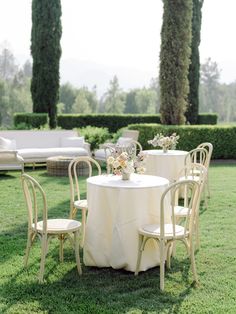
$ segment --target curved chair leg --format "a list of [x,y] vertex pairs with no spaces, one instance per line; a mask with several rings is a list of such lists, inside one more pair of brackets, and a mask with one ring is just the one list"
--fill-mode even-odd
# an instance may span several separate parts
[[77,268],[79,275],[83,274],[82,273],[81,265],[80,262],[79,247],[79,232],[77,231],[75,232],[74,233],[74,245],[75,253]]
[[136,266],[135,275],[138,275],[141,261],[142,254],[143,250],[142,245],[143,247],[144,236],[140,234],[139,233],[139,237],[138,252],[137,261]]
[[30,250],[31,248],[35,237],[34,233],[30,232],[28,232],[27,246],[26,249],[24,261],[24,267],[27,267],[28,263],[28,261]]
[[165,244],[163,240],[160,240],[160,290],[164,291],[164,284],[165,268]]
[[196,244],[196,249],[199,250],[200,248],[200,241],[199,226],[199,214],[197,214],[195,224],[195,228]]
[[45,235],[43,235],[41,241],[41,258],[40,267],[39,278],[39,282],[42,283],[43,281],[44,272],[45,266],[45,262],[47,251],[47,234]]

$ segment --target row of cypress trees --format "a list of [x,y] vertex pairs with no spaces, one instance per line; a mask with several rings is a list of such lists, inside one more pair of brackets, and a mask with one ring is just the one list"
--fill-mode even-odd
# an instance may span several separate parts
[[[200,43],[201,15],[201,9],[203,4],[203,0],[163,0],[164,8],[161,36],[160,72],[161,106],[160,110],[161,116],[161,120],[163,124],[182,124],[186,122],[195,123],[198,115],[198,105],[199,69],[200,65],[198,48]],[[33,69],[31,87],[31,91],[33,103],[33,112],[38,113],[46,112],[49,116],[49,122],[50,128],[56,128],[56,105],[58,101],[60,80],[59,67],[61,52],[60,40],[62,35],[61,16],[61,0],[32,0],[32,21],[31,44],[31,52],[33,60]]]

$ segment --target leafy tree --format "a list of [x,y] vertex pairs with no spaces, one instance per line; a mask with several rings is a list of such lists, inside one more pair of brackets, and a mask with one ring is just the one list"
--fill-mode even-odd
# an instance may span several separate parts
[[18,66],[15,64],[15,60],[14,56],[10,50],[8,48],[4,47],[1,52],[0,57],[0,76],[3,80],[7,80],[8,81],[13,79],[16,74],[18,70]]
[[152,114],[156,113],[157,96],[156,91],[149,89],[144,88],[137,91],[135,96],[135,100],[138,110],[139,113],[143,113]]
[[119,84],[118,79],[115,75],[114,77],[110,82],[110,86],[102,101],[104,108],[105,112],[108,113],[123,113],[125,104],[124,94],[119,87]]
[[93,112],[92,111],[90,107],[89,102],[86,96],[86,93],[84,89],[80,89],[77,94],[77,96],[74,105],[73,104],[72,111],[75,113],[84,113],[88,114]]
[[202,82],[201,91],[201,106],[200,108],[202,112],[218,112],[219,110],[220,102],[221,96],[220,98],[219,87],[220,71],[218,67],[217,63],[212,61],[211,58],[208,58],[205,63],[201,65],[201,84]]
[[31,90],[33,102],[33,112],[47,112],[49,115],[49,122],[50,128],[56,128],[56,106],[59,96],[59,65],[61,53],[60,41],[62,32],[61,21],[61,4],[60,0],[32,0],[32,20],[31,43],[31,52],[33,59],[33,69],[31,86]]
[[136,98],[137,90],[133,89],[135,90],[132,90],[126,94],[125,103],[124,113],[138,113],[139,111],[139,110],[136,103]]
[[160,81],[161,103],[160,114],[161,112],[161,120],[163,124],[181,124],[185,122],[185,118],[184,114],[186,110],[187,100],[187,96],[189,91],[188,74],[190,59],[191,31],[192,9],[192,0],[163,0],[164,6],[163,21],[161,33],[160,71]]
[[69,83],[68,82],[65,84],[61,85],[60,90],[60,95],[59,102],[64,104],[64,108],[63,112],[66,113],[71,113],[72,111],[72,107],[75,101],[76,97],[76,91],[74,87]]
[[193,0],[192,28],[191,56],[191,61],[189,67],[189,72],[188,76],[189,82],[189,88],[188,103],[187,110],[185,114],[187,121],[192,124],[196,124],[198,116],[199,108],[199,94],[200,72],[200,66],[199,49],[200,41],[201,25],[202,13],[201,11],[204,0]]
[[25,77],[30,78],[32,77],[32,62],[31,64],[30,60],[26,60],[26,61],[23,66],[23,72]]

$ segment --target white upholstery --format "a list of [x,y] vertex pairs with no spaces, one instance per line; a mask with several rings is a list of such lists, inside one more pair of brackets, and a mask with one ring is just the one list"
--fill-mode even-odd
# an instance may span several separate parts
[[15,140],[11,140],[3,137],[0,137],[0,150],[15,150],[16,148],[16,144]]
[[[64,156],[68,157],[89,156],[90,154],[90,148],[89,144],[84,141],[84,137],[78,137],[77,131],[67,130],[48,131],[34,130],[8,130],[4,131],[0,131],[0,152],[6,150],[16,149],[19,156],[23,158],[25,163],[45,162],[47,158],[54,156]],[[3,165],[0,161],[0,169],[8,170],[6,169],[12,169],[12,165],[8,167],[8,163]]]
[[133,139],[128,137],[119,137],[117,141],[117,145],[126,146],[128,146],[130,143],[131,145],[131,143]]
[[87,156],[88,152],[84,148],[78,147],[54,147],[52,148],[46,148],[22,149],[18,150],[18,154],[26,161],[24,162],[36,161],[34,162],[40,161],[44,161],[48,158],[54,156],[62,156],[62,155],[67,157],[80,156]]
[[61,146],[64,147],[75,147],[73,146],[83,147],[84,143],[84,137],[64,137],[62,138],[61,139]]

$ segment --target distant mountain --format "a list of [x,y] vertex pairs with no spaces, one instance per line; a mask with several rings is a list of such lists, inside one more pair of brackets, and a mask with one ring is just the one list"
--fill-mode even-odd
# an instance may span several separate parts
[[104,65],[86,61],[80,61],[73,59],[69,59],[63,60],[62,58],[60,71],[61,75],[61,83],[69,82],[76,87],[87,86],[90,90],[95,84],[97,88],[97,92],[99,97],[108,89],[110,80],[116,75],[118,79],[120,87],[124,90],[130,90],[128,89],[147,87],[150,85],[151,78],[157,77],[157,69],[155,69],[151,72],[131,68],[111,66]]

